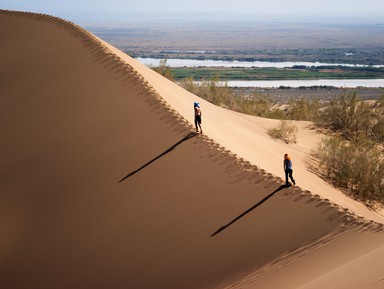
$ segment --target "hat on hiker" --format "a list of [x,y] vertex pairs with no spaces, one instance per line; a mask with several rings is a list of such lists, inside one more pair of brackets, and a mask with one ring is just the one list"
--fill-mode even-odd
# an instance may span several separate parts
[[199,108],[200,107],[198,102],[194,102],[194,107],[198,107]]

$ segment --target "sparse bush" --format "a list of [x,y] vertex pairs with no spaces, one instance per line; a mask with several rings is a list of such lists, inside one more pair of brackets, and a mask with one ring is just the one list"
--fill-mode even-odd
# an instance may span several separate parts
[[377,123],[372,127],[372,135],[374,140],[378,142],[384,143],[384,118],[380,118]]
[[290,119],[298,120],[313,121],[317,120],[318,114],[320,107],[320,103],[318,99],[310,100],[304,97],[300,97],[302,98],[295,99],[291,99],[289,105],[290,109],[289,109],[287,117]]
[[348,95],[344,93],[344,94],[330,102],[329,106],[326,107],[320,115],[318,123],[322,126],[328,127],[343,134],[348,139],[352,139],[356,140],[369,138],[373,140],[382,142],[384,138],[382,125],[383,121],[383,113],[381,107],[381,100],[376,102],[377,109],[363,101],[359,101],[355,93]]
[[194,81],[193,77],[187,77],[179,82],[178,84],[185,89],[190,92],[197,95],[198,93],[198,86]]
[[379,148],[372,142],[365,140],[351,141],[347,141],[339,137],[330,137],[322,141],[319,145],[314,154],[320,161],[320,167],[330,179],[336,184],[349,190],[353,196],[359,199],[364,200],[367,204],[372,205],[377,202],[384,203],[384,158]]
[[289,144],[290,143],[296,143],[297,141],[297,136],[298,130],[297,126],[290,121],[282,120],[278,126],[273,128],[268,129],[268,134],[273,138],[282,140]]
[[225,107],[229,107],[236,110],[235,100],[236,96],[234,92],[228,87],[226,83],[222,83],[217,79],[212,79],[210,80],[206,80],[201,82],[198,89],[198,95],[210,102],[219,106]]
[[237,100],[236,102],[237,97],[235,93],[228,87],[226,83],[223,83],[216,79],[206,80],[196,83],[192,77],[180,80],[179,85],[190,92],[195,94],[204,99],[216,105],[224,107],[228,107],[234,110],[239,110]]
[[168,64],[167,66],[167,59],[161,59],[158,66],[155,67],[151,67],[152,69],[163,76],[172,81],[174,81],[174,77],[172,73],[171,68]]
[[346,131],[350,129],[353,123],[354,119],[355,111],[357,103],[357,99],[356,94],[349,94],[344,93],[338,98],[331,100],[327,107],[322,113],[320,117],[320,123],[325,126],[332,128],[335,130],[339,130]]

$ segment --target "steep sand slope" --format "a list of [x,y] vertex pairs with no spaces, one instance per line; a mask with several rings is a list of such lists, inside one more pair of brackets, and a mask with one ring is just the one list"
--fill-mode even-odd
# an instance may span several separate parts
[[231,285],[226,288],[233,289],[256,289],[260,288],[267,289],[283,288],[310,289],[335,288],[356,289],[363,288],[376,289],[380,289],[384,287],[384,271],[383,267],[384,245],[384,235],[380,229],[375,234],[370,230],[359,228],[353,228],[344,232],[329,240],[325,245],[320,242],[311,245],[309,248],[305,247],[301,248],[296,251],[286,255],[276,262],[272,262],[266,265]]
[[384,223],[384,209],[379,213],[368,209],[362,204],[348,197],[331,185],[325,182],[317,175],[308,169],[309,153],[321,139],[321,135],[312,130],[310,122],[295,122],[299,130],[297,144],[289,145],[281,141],[274,141],[267,133],[268,128],[277,126],[280,121],[241,114],[218,107],[198,98],[194,95],[186,92],[174,83],[166,80],[158,74],[105,42],[103,43],[107,46],[148,80],[160,95],[175,109],[188,120],[193,121],[193,103],[196,99],[202,104],[203,116],[203,130],[211,138],[239,156],[275,175],[284,178],[282,163],[284,153],[288,153],[293,157],[294,165],[294,175],[299,186],[348,209],[361,216],[377,222]]
[[[364,243],[383,240],[382,227],[358,218],[326,200],[299,188],[283,189],[280,179],[237,157],[209,138],[210,129],[207,124],[207,136],[193,135],[193,128],[184,116],[163,100],[163,92],[174,89],[165,79],[152,80],[153,74],[142,74],[132,67],[133,59],[125,63],[105,45],[88,32],[68,22],[45,15],[0,11],[0,129],[1,133],[0,152],[0,288],[211,288],[219,284],[226,285],[250,273],[291,258],[295,261],[300,252],[310,253],[319,247],[324,248],[322,259],[329,260],[334,239],[340,243],[337,247],[341,253],[349,239],[342,237],[350,234],[361,239],[349,249],[363,248],[360,257],[371,253],[374,245],[364,251]],[[294,286],[314,281],[335,268],[330,263],[321,271],[313,269],[311,277]],[[186,91],[180,90],[180,99],[190,96]],[[303,255],[318,261],[314,253]]]

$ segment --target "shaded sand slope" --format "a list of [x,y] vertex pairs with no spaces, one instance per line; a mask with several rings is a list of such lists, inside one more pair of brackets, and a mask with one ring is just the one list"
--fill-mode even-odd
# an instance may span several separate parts
[[[329,253],[333,240],[340,240],[339,250],[346,244],[345,235],[357,233],[363,243],[368,240],[380,240],[383,235],[381,226],[359,219],[327,201],[299,188],[282,189],[280,179],[236,157],[206,136],[195,135],[190,124],[163,100],[150,82],[85,30],[65,21],[45,15],[0,11],[0,132],[0,288],[212,288],[218,284],[225,285],[261,268],[297,255],[303,247],[307,253],[318,247],[325,248],[324,257]],[[298,285],[313,281],[335,267],[327,266]],[[373,251],[373,245],[365,251],[356,253],[356,258]],[[304,254],[309,257],[318,260],[314,254]]]
[[367,288],[372,289],[379,289],[384,288],[384,272],[383,267],[384,245],[384,236],[380,228],[375,234],[370,230],[355,227],[343,232],[334,238],[329,239],[325,245],[320,242],[313,244],[309,247],[304,247],[284,256],[277,261],[265,265],[259,269],[231,285],[226,288],[230,289],[254,289],[261,288],[266,289],[285,288],[308,289],[318,289],[327,288],[334,289],[338,288],[353,289]]

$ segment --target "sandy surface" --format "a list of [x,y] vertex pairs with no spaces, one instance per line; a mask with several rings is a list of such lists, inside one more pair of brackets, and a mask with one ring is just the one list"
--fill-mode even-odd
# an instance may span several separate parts
[[[0,11],[0,155],[0,288],[283,288],[331,288],[382,288],[384,273],[383,259],[384,249],[383,216],[348,198],[307,170],[306,163],[309,151],[320,138],[305,122],[299,123],[299,141],[295,146],[271,139],[265,131],[277,121],[241,115],[212,105],[187,92],[76,25],[63,20],[45,15]],[[284,153],[292,154],[298,187],[282,188],[282,160]],[[195,134],[193,124],[193,101],[200,101],[203,113],[203,135]]]
[[104,42],[107,46],[146,78],[161,96],[186,119],[193,123],[193,102],[197,101],[202,105],[203,115],[203,131],[211,138],[240,157],[265,170],[283,179],[284,175],[283,166],[283,157],[286,152],[293,158],[294,166],[294,175],[298,185],[302,188],[329,200],[346,208],[359,215],[384,224],[383,210],[379,213],[371,210],[359,202],[353,200],[320,178],[308,169],[309,153],[323,137],[311,128],[313,123],[307,122],[295,122],[299,130],[297,144],[288,144],[282,141],[272,139],[267,133],[268,128],[277,126],[280,122],[279,120],[267,119],[241,114],[218,107],[203,100],[190,93],[186,93],[182,88],[167,80],[140,63],[133,60],[128,56]]

